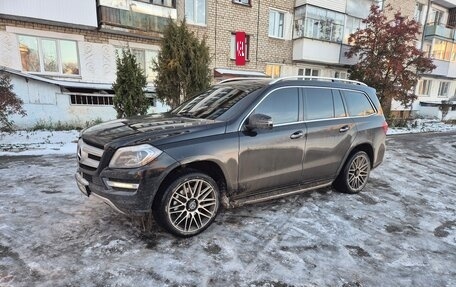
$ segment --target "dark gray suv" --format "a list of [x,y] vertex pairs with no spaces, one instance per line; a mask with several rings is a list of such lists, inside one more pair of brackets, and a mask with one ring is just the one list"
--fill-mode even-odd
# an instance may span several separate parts
[[89,128],[82,133],[78,143],[78,168],[76,179],[79,188],[85,195],[98,197],[120,212],[133,215],[143,215],[152,212],[156,221],[169,232],[184,237],[195,235],[207,228],[214,220],[221,204],[227,208],[263,201],[332,185],[338,191],[349,193],[359,193],[366,185],[370,171],[381,163],[384,156],[387,125],[374,89],[359,82],[328,78],[294,77],[273,80],[269,79],[234,79],[215,85],[170,112],[112,121]]

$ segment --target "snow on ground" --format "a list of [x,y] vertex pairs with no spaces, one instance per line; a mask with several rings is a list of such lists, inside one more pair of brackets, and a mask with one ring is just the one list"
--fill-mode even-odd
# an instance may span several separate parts
[[399,128],[389,128],[387,135],[398,134],[416,133],[427,132],[443,132],[456,131],[456,125],[446,124],[440,121],[434,120],[430,120],[416,119],[411,124],[409,123],[407,127]]
[[[75,154],[79,131],[17,131],[19,132],[10,133],[0,132],[0,156],[25,155],[68,154]],[[410,125],[405,128],[388,128],[388,135],[427,132],[443,132],[456,131],[456,125],[446,124],[438,121],[428,120],[421,120],[419,119],[415,121],[413,126]]]
[[0,156],[0,287],[47,286],[232,286],[248,287],[335,286],[341,287],[392,286],[456,286],[456,192],[455,188],[456,152],[456,133],[431,133],[393,136],[387,139],[388,148],[384,163],[372,172],[370,180],[363,193],[353,195],[341,194],[328,189],[285,198],[260,204],[222,211],[211,226],[200,235],[186,239],[175,238],[153,224],[149,231],[143,231],[139,221],[114,212],[111,208],[91,197],[87,198],[78,191],[73,176],[77,166],[73,155],[25,156]]
[[78,131],[19,131],[11,133],[0,132],[0,156],[23,155],[38,155],[61,154],[76,154],[76,148],[79,132]]

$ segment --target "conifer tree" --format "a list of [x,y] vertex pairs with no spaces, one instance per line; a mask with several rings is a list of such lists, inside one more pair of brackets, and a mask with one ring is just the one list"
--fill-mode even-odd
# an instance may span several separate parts
[[7,73],[0,72],[0,130],[5,131],[11,131],[13,128],[13,122],[7,118],[14,114],[18,114],[22,116],[26,116],[26,113],[22,106],[23,102],[13,91],[13,86],[11,83],[11,79]]
[[168,24],[163,33],[163,38],[161,42],[161,49],[156,60],[153,64],[153,69],[158,73],[155,82],[157,97],[165,103],[172,107],[175,107],[184,101],[192,97],[197,93],[209,87],[211,82],[210,71],[208,66],[210,61],[209,50],[204,39],[200,41],[195,37],[194,33],[189,31],[184,19],[180,24],[175,23],[172,19],[168,19]]
[[115,93],[113,100],[114,108],[117,112],[117,118],[128,117],[146,114],[148,108],[150,104],[144,93],[144,89],[147,83],[144,72],[129,49],[123,49],[121,55],[116,55],[117,75],[115,82],[113,84],[113,89]]

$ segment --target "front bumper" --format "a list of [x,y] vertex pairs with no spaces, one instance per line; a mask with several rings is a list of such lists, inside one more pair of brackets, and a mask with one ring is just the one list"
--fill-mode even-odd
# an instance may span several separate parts
[[[80,166],[75,176],[76,182],[79,189],[83,194],[89,197],[93,196],[100,199],[118,212],[129,215],[143,215],[150,212],[153,200],[160,187],[160,185],[169,172],[179,164],[176,161],[164,153],[147,165],[139,168],[129,169],[111,169],[107,167],[91,171]],[[129,188],[122,187],[135,187],[135,189]]]

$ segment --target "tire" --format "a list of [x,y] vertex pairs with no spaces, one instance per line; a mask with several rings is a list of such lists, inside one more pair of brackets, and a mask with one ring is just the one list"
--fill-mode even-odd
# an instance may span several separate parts
[[220,205],[219,194],[219,189],[215,181],[207,175],[199,172],[188,172],[177,177],[155,200],[152,209],[156,222],[170,233],[180,237],[189,237],[200,233],[206,229],[214,220],[217,214]]
[[334,182],[333,186],[337,191],[345,193],[354,194],[359,193],[364,188],[367,183],[369,177],[371,166],[371,162],[369,156],[363,151],[358,151],[351,155],[345,164],[342,170],[339,175]]

